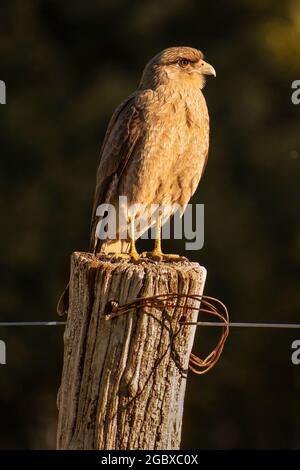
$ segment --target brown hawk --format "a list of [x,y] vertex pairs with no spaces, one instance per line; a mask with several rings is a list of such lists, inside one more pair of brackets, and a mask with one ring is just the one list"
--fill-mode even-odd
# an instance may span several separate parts
[[[144,70],[138,89],[117,107],[109,123],[102,147],[96,180],[96,186],[92,216],[90,250],[94,252],[129,254],[130,257],[137,260],[139,256],[135,248],[135,240],[152,225],[151,207],[159,205],[163,209],[158,211],[155,222],[157,233],[154,249],[151,254],[159,259],[172,259],[175,255],[166,255],[161,252],[160,237],[160,227],[172,214],[174,208],[178,203],[183,211],[197,187],[204,170],[208,154],[209,140],[209,118],[205,99],[201,91],[205,84],[205,75],[216,75],[214,68],[203,60],[202,51],[189,47],[172,47],[162,51],[149,61]],[[122,219],[124,224],[117,223],[114,239],[98,237],[101,230],[101,222],[97,208],[104,204],[110,204],[116,208],[116,212],[122,211],[120,204],[120,196],[126,196],[127,212]],[[67,307],[68,293],[66,289],[58,304],[58,312],[63,314]],[[135,219],[144,215],[142,211],[147,212],[146,223],[140,231],[135,229]],[[124,237],[124,233],[130,234]]]

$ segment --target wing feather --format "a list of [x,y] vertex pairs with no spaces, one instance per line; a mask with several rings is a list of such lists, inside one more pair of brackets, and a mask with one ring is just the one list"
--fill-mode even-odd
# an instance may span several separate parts
[[100,162],[97,170],[96,185],[92,214],[90,250],[97,250],[95,236],[95,232],[98,219],[96,215],[97,207],[101,204],[109,202],[110,198],[116,190],[119,183],[120,179],[142,136],[142,117],[135,101],[139,93],[134,93],[127,98],[115,111],[109,123],[100,154]]

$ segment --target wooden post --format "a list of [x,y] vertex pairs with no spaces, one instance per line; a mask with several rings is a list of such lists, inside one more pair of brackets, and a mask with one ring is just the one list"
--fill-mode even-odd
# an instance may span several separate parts
[[[198,302],[179,298],[175,306],[167,306],[163,309],[156,306],[138,308],[116,318],[106,319],[107,304],[113,300],[123,305],[138,298],[168,293],[191,294],[202,294],[207,270],[196,263],[184,262],[156,262],[146,261],[138,264],[125,260],[99,259],[88,253],[73,253],[71,261],[70,294],[70,305],[64,337],[64,361],[61,385],[58,396],[59,417],[57,439],[57,449],[105,449],[114,450],[135,449],[180,449],[183,406],[189,357],[195,333],[195,326],[180,325],[179,321],[183,314],[182,305],[199,306]],[[185,321],[196,321],[197,311],[189,310],[185,312]]]

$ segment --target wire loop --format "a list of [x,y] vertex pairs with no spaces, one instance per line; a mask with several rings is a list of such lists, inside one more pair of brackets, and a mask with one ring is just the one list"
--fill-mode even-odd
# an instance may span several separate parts
[[[190,354],[189,367],[196,375],[201,375],[209,371],[218,361],[221,355],[225,343],[229,333],[229,316],[228,311],[223,302],[213,297],[204,295],[182,294],[158,294],[160,295],[139,298],[121,306],[115,301],[111,301],[106,305],[105,314],[105,320],[111,320],[121,316],[139,308],[153,307],[159,309],[163,312],[166,307],[174,307],[183,309],[183,314],[179,322],[180,327],[190,325],[197,325],[197,322],[191,322],[185,321],[186,317],[187,310],[195,310],[199,313],[203,313],[211,315],[221,321],[221,335],[217,344],[211,352],[203,359],[193,353]],[[198,307],[189,306],[187,300],[198,301],[199,303]],[[186,299],[185,305],[178,305],[177,301],[180,299]]]

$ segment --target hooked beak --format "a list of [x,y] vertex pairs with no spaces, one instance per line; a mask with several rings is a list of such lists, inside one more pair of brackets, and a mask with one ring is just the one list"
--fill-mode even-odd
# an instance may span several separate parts
[[202,60],[199,65],[198,72],[205,75],[211,75],[215,77],[216,77],[216,72],[213,66],[206,62]]

